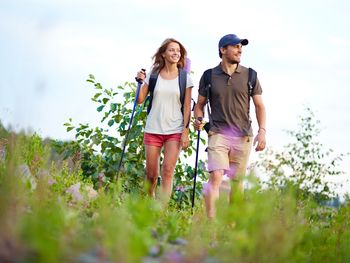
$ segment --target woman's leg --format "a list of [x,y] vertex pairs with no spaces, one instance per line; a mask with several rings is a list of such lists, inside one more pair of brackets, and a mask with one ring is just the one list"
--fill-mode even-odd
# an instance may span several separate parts
[[180,149],[180,142],[178,141],[167,141],[164,145],[164,157],[162,165],[161,177],[162,177],[161,189],[162,197],[166,201],[168,201],[171,195],[172,191],[174,170],[176,165],[176,163],[179,157]]
[[155,198],[155,190],[159,173],[159,160],[161,149],[161,148],[156,146],[150,145],[145,145],[146,157],[146,180],[148,184],[148,192],[151,197]]

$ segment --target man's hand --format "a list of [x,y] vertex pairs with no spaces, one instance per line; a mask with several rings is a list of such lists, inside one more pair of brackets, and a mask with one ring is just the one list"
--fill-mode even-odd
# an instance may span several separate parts
[[203,117],[199,117],[195,118],[195,119],[193,123],[193,127],[194,125],[195,130],[199,131],[203,129],[204,124],[203,121]]
[[259,129],[258,133],[254,140],[253,144],[254,146],[256,145],[255,151],[261,151],[265,149],[266,145],[266,140],[265,136],[266,130],[264,128],[260,128],[262,129]]

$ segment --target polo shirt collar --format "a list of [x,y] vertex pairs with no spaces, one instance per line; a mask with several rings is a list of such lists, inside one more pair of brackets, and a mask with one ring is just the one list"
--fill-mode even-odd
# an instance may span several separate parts
[[[226,74],[226,72],[224,72],[221,66],[221,63],[219,63],[219,65],[213,68],[213,73],[216,74]],[[235,73],[241,73],[242,66],[239,63],[235,71]]]

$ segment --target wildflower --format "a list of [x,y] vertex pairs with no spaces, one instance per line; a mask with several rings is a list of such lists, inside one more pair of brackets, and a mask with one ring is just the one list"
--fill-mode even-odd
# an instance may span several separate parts
[[184,186],[180,185],[176,187],[176,191],[185,192],[185,190],[186,190]]
[[55,179],[51,178],[49,178],[48,181],[48,185],[50,186],[57,183]]
[[97,192],[90,186],[86,186],[86,188],[85,188],[87,192],[87,196],[89,200],[92,200],[96,198],[97,196]]
[[83,197],[81,193],[80,192],[80,182],[77,183],[69,187],[66,191],[66,192],[71,194],[74,201],[79,201],[83,200]]

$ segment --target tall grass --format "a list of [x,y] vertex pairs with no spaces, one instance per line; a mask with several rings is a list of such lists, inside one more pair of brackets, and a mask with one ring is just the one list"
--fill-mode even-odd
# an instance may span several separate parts
[[[28,139],[8,138],[6,149],[6,156],[0,160],[0,262],[240,262],[350,262],[350,253],[348,249],[350,244],[350,204],[346,201],[339,209],[319,205],[310,200],[299,200],[292,187],[283,192],[261,189],[252,176],[251,181],[252,187],[242,195],[236,195],[230,204],[223,196],[218,202],[218,215],[216,221],[207,221],[201,199],[196,201],[195,210],[185,209],[180,210],[140,195],[120,192],[118,187],[112,183],[91,193],[92,183],[81,175],[81,171],[76,169],[70,170],[66,164],[48,163],[48,151],[35,151],[41,147],[39,143],[31,150],[36,154],[28,155]],[[25,176],[19,168],[23,163],[27,165],[32,163],[32,174]],[[43,160],[38,167],[30,159]],[[69,191],[73,185],[78,191]],[[29,183],[33,179],[35,184]]]

